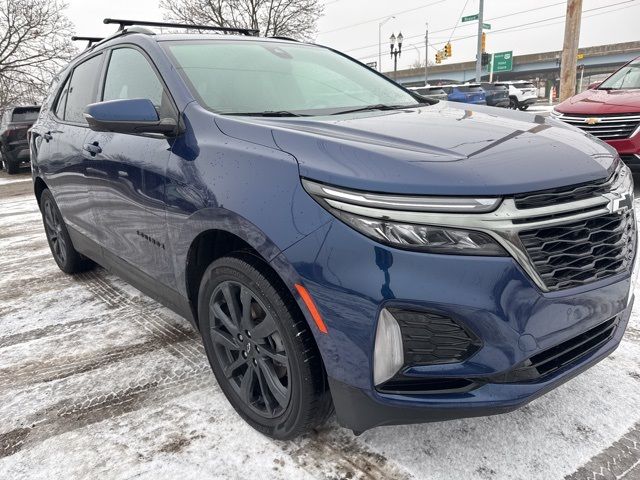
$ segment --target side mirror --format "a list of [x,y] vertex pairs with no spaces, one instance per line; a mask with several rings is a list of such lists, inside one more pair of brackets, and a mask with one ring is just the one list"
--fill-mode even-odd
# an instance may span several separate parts
[[590,84],[589,84],[587,88],[589,90],[595,89],[599,87],[602,82],[595,82]]
[[175,134],[177,130],[177,124],[174,118],[160,119],[153,103],[147,99],[122,99],[102,102],[91,104],[86,107],[84,115],[90,128],[95,131],[104,132],[112,132],[129,134],[148,133]]

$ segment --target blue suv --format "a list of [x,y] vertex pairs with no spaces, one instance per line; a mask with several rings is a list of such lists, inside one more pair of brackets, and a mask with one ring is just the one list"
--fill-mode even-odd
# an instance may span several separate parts
[[548,117],[424,99],[354,60],[329,48],[278,38],[259,38],[246,31],[200,34],[155,34],[130,22],[115,35],[92,45],[59,75],[30,134],[34,187],[52,254],[62,271],[72,274],[100,264],[191,321],[200,332],[217,382],[235,409],[254,428],[277,439],[290,439],[322,423],[335,410],[338,422],[357,433],[381,425],[434,421],[512,411],[554,388],[608,356],[620,342],[632,308],[636,241],[632,177],[613,149],[584,132]]

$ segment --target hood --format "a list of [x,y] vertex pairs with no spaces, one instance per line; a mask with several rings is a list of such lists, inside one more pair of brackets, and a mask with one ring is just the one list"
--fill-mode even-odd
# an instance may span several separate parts
[[640,113],[640,89],[628,90],[602,90],[594,89],[592,90],[587,90],[566,100],[555,107],[558,112],[569,114],[599,115],[610,114]]
[[313,118],[259,118],[217,117],[216,122],[221,130],[228,135],[248,141],[278,148],[293,155],[298,160],[301,176],[342,187],[387,193],[437,195],[502,195],[532,191],[591,181],[607,177],[612,168],[616,154],[608,145],[591,138],[579,130],[552,119],[533,114],[489,107],[464,105],[458,106],[449,102],[440,102],[434,105],[410,109]]

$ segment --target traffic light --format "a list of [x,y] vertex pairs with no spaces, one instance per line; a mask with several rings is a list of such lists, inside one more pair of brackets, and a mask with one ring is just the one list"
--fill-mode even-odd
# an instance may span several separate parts
[[439,50],[436,54],[435,59],[436,64],[438,64],[442,63],[442,55],[440,51]]
[[481,65],[483,66],[487,66],[490,62],[490,60],[491,54],[487,53],[482,53],[481,61]]
[[486,50],[486,33],[484,32],[482,33],[481,42],[481,52],[483,52],[483,54]]
[[447,43],[444,48],[444,53],[446,58],[451,57],[452,53],[452,47],[449,41]]

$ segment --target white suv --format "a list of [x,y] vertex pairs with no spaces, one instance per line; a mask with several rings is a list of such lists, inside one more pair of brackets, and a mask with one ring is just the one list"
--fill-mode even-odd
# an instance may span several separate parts
[[506,86],[509,90],[510,103],[509,108],[516,109],[525,110],[537,101],[537,89],[531,82],[521,81],[511,81],[507,82],[496,82],[496,85],[501,85]]

